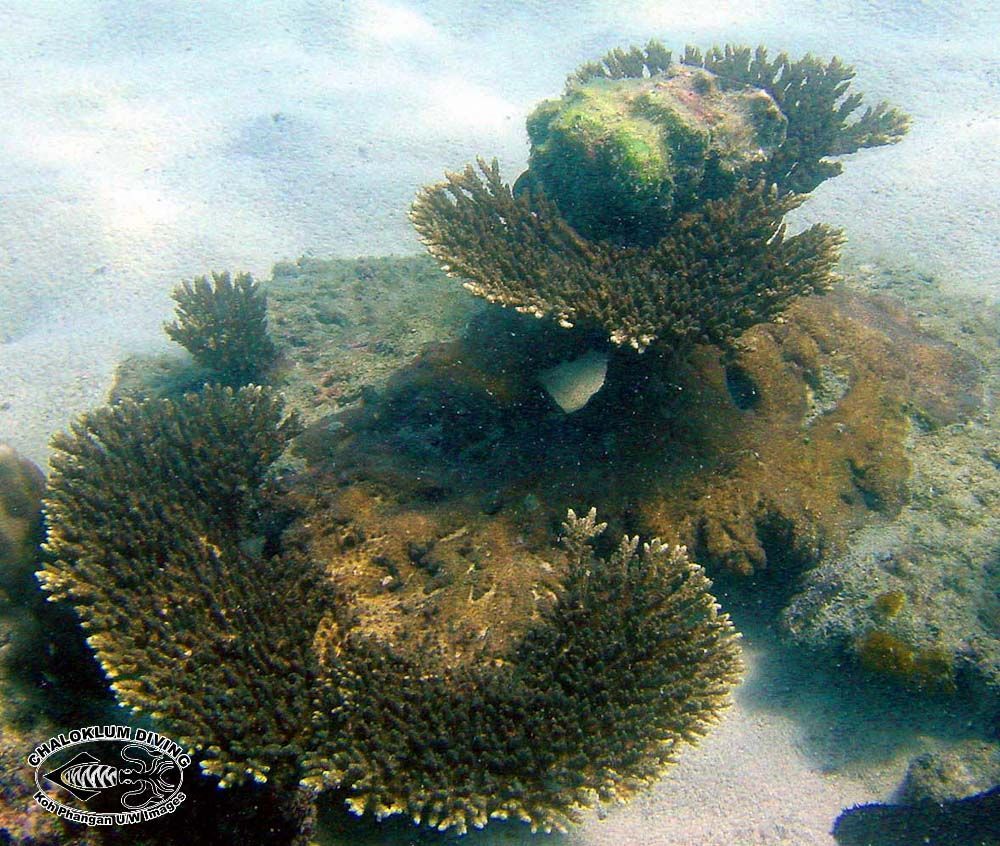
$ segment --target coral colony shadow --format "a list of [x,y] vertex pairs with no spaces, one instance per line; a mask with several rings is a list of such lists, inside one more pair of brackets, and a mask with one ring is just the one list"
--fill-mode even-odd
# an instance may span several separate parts
[[[137,380],[128,397],[83,416],[56,439],[46,499],[47,557],[39,579],[52,598],[73,605],[117,700],[196,753],[201,770],[235,791],[250,780],[262,786],[276,841],[307,842],[314,828],[316,798],[325,792],[378,819],[401,813],[422,825],[462,832],[497,818],[519,819],[542,831],[563,830],[600,803],[626,800],[653,781],[720,716],[742,671],[737,634],[711,593],[705,572],[791,578],[841,551],[851,531],[900,514],[909,470],[905,442],[915,408],[929,426],[945,426],[976,413],[977,363],[921,332],[904,313],[879,299],[832,289],[842,233],[822,223],[788,236],[783,217],[842,167],[837,157],[901,140],[908,118],[883,103],[862,109],[847,65],[736,48],[685,51],[679,62],[653,41],[645,49],[617,50],[573,73],[561,98],[542,103],[529,117],[530,165],[510,188],[485,161],[420,192],[410,216],[431,255],[472,293],[496,305],[470,314],[462,336],[429,346],[350,402],[285,407],[276,390],[300,397],[298,381],[322,358],[322,337],[350,319],[343,313],[294,331],[314,311],[288,308],[276,275],[270,313],[283,328],[276,346],[267,332],[268,303],[248,275],[213,274],[177,289],[178,319],[166,329],[202,364],[203,388],[185,394],[175,383]],[[385,267],[357,262],[358,285],[375,285]]]

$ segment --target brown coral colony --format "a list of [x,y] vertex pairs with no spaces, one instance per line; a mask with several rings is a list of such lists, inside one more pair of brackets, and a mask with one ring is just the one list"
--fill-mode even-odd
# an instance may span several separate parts
[[768,62],[766,50],[728,47],[705,54],[689,47],[678,65],[660,43],[652,42],[645,50],[617,51],[571,75],[561,100],[544,102],[528,119],[532,148],[528,169],[511,189],[501,182],[497,163],[479,163],[481,178],[472,167],[420,192],[410,215],[428,250],[476,295],[539,317],[549,317],[568,327],[579,323],[600,325],[614,343],[642,350],[655,343],[674,348],[695,342],[725,343],[752,325],[778,315],[794,298],[829,289],[842,235],[821,223],[787,238],[782,218],[822,181],[840,172],[841,164],[828,158],[899,140],[906,130],[907,117],[881,103],[848,124],[862,96],[845,96],[853,72],[835,60],[826,65],[811,57],[793,63],[783,54]]
[[[868,507],[843,491],[852,481],[845,454],[888,510],[902,470],[892,439],[903,426],[859,358],[843,363],[827,339],[851,318],[835,296],[820,310],[803,299],[831,289],[842,233],[821,223],[789,236],[783,218],[841,166],[833,157],[900,140],[907,118],[882,103],[855,116],[862,97],[847,91],[853,72],[837,61],[769,59],[763,48],[687,49],[678,63],[659,42],[617,51],[571,75],[563,97],[542,103],[528,119],[529,169],[511,186],[484,160],[419,193],[410,217],[432,256],[476,296],[544,320],[503,347],[475,334],[426,354],[346,413],[319,420],[297,443],[304,469],[277,479],[273,467],[302,429],[272,390],[243,384],[268,378],[280,385],[264,296],[248,275],[214,274],[177,288],[178,318],[166,330],[222,383],[188,395],[127,401],[84,416],[57,439],[47,500],[49,560],[39,578],[53,597],[73,603],[120,703],[151,717],[200,753],[202,769],[228,786],[250,778],[269,784],[298,809],[321,790],[338,789],[356,813],[405,814],[422,824],[461,831],[509,816],[543,830],[563,829],[596,803],[627,799],[654,780],[719,717],[742,670],[736,632],[693,558],[747,572],[763,565],[768,531],[805,557],[817,555],[827,537],[810,522],[823,505],[846,524]],[[591,344],[610,355],[607,386],[591,417],[555,414],[516,355],[532,344],[540,359]],[[842,436],[831,410],[846,393],[859,418],[878,407],[887,443],[865,430]],[[810,468],[785,474],[780,454],[813,436]],[[744,524],[727,524],[706,505],[713,497]],[[764,395],[756,422],[741,417],[759,389]],[[757,494],[777,476],[789,479],[780,496]],[[786,312],[799,322],[781,330],[766,322]],[[776,432],[786,441],[767,452],[757,440]]]

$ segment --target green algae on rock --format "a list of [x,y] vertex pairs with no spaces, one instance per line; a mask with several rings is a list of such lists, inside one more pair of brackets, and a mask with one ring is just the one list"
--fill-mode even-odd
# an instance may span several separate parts
[[[786,131],[775,152],[767,158],[763,174],[783,192],[809,193],[826,179],[841,173],[842,165],[831,159],[867,148],[899,142],[909,128],[909,117],[882,101],[858,114],[864,96],[857,92],[848,93],[855,70],[836,58],[827,63],[809,54],[793,62],[785,52],[770,60],[766,48],[729,45],[704,51],[689,45],[680,60],[683,65],[710,71],[723,86],[749,86],[769,94],[787,120]],[[597,79],[617,80],[650,78],[666,73],[672,66],[672,53],[654,39],[645,48],[615,49],[598,61],[585,64],[568,78],[567,91]]]
[[742,175],[748,175],[784,141],[787,120],[767,92],[747,86],[722,85],[712,72],[676,63],[653,77],[610,80],[599,77],[571,86],[562,99],[542,102],[526,120],[532,147],[528,170],[515,187],[515,193],[540,190],[554,201],[561,214],[579,234],[591,240],[608,240],[623,244],[651,244],[665,235],[671,221],[707,198],[720,198],[733,190]]

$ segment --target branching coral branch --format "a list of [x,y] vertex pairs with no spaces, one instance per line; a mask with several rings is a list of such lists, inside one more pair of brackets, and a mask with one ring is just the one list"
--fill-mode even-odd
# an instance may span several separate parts
[[306,783],[345,788],[352,809],[382,817],[400,813],[440,829],[482,827],[492,818],[519,818],[535,829],[562,830],[594,803],[626,799],[673,764],[681,744],[695,742],[718,717],[742,669],[736,635],[727,616],[720,613],[701,569],[688,560],[685,549],[626,537],[608,558],[597,557],[589,543],[605,529],[592,510],[582,519],[570,511],[563,529],[568,566],[562,594],[511,655],[483,664],[454,668],[425,656],[405,657],[368,637],[343,633],[338,639],[328,708],[336,718],[319,738]]
[[673,347],[697,341],[724,343],[752,325],[779,313],[796,296],[828,290],[842,237],[838,231],[820,224],[788,238],[781,219],[803,199],[743,182],[730,198],[707,202],[701,210],[684,215],[665,238],[649,248],[622,248],[606,242],[590,242],[578,236],[544,197],[526,194],[516,198],[500,178],[498,164],[480,161],[481,178],[470,166],[462,174],[449,174],[448,181],[422,190],[410,216],[425,245],[450,274],[460,277],[473,293],[522,312],[550,317],[567,326],[582,322],[603,326],[612,342],[642,350],[654,342]]
[[203,276],[179,285],[172,294],[177,304],[177,320],[163,326],[169,337],[186,348],[199,364],[217,372],[222,381],[234,387],[261,380],[265,370],[276,358],[276,350],[268,334],[266,314],[266,297],[249,273],[239,273],[233,280],[227,272],[213,273],[211,282]]
[[123,402],[85,415],[53,440],[52,474],[46,501],[49,561],[38,577],[54,599],[65,599],[77,608],[91,644],[121,704],[158,719],[174,739],[203,753],[203,768],[229,782],[294,778],[306,732],[311,670],[310,643],[318,611],[317,573],[307,563],[291,558],[269,558],[252,539],[267,469],[298,429],[295,419],[282,419],[282,404],[270,392],[254,387],[238,391],[212,387],[178,401]]
[[[863,97],[859,92],[848,93],[855,70],[834,57],[828,64],[810,54],[793,62],[785,52],[770,61],[765,47],[730,46],[712,48],[705,53],[689,44],[680,60],[682,64],[706,69],[724,79],[764,90],[772,96],[788,120],[787,137],[762,174],[783,192],[809,193],[823,181],[840,173],[843,165],[829,161],[827,157],[847,155],[860,149],[896,143],[904,136],[909,126],[909,117],[884,102],[866,108],[860,116],[855,114],[862,104]],[[643,49],[613,50],[600,60],[582,65],[567,81],[568,90],[597,78],[614,79],[645,78],[667,70],[671,64],[671,53],[659,41],[652,41]]]
[[682,62],[704,68],[723,78],[764,89],[772,96],[788,119],[787,136],[766,167],[763,175],[783,192],[809,193],[825,180],[841,173],[842,165],[827,158],[853,153],[860,149],[896,143],[904,136],[909,126],[909,117],[884,102],[868,107],[860,117],[854,117],[863,100],[861,93],[848,93],[855,70],[834,57],[828,64],[810,55],[793,62],[784,52],[769,62],[766,49],[726,45],[724,49],[713,48],[703,55],[698,49],[687,47]]
[[881,102],[857,116],[863,97],[848,90],[855,72],[835,58],[826,64],[810,55],[793,62],[784,53],[770,61],[765,50],[729,45],[704,52],[688,46],[678,65],[661,43],[653,41],[643,49],[616,50],[572,74],[563,98],[543,102],[527,119],[532,148],[528,169],[511,189],[501,181],[497,162],[471,167],[419,192],[410,216],[429,252],[472,292],[491,301],[570,326],[579,323],[601,326],[614,343],[642,350],[652,344],[675,349],[694,342],[729,343],[745,329],[776,316],[797,297],[828,290],[843,236],[822,224],[788,237],[783,217],[824,180],[841,172],[841,163],[830,158],[898,141],[907,130],[908,117]]
[[665,48],[661,42],[652,39],[645,48],[633,47],[627,50],[617,48],[611,51],[598,61],[584,64],[573,73],[566,82],[569,88],[575,83],[584,83],[595,78],[617,79],[646,77],[661,73],[670,67],[672,59],[671,51]]

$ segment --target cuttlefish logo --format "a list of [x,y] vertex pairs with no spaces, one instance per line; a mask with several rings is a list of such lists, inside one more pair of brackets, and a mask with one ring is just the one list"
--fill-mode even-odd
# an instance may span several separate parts
[[112,725],[87,727],[59,734],[38,745],[28,757],[28,764],[34,768],[37,791],[33,797],[44,809],[70,821],[90,825],[120,825],[142,822],[157,818],[176,810],[186,797],[182,792],[183,771],[192,761],[181,747],[167,737],[146,729]]

